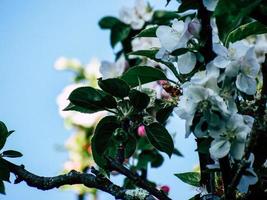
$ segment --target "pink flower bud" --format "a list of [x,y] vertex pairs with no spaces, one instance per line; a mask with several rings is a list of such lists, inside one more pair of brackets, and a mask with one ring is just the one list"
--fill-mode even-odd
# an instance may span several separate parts
[[140,125],[137,130],[138,135],[141,137],[142,137],[146,136],[146,132],[145,127],[144,125]]
[[170,189],[170,187],[166,185],[163,186],[162,185],[160,189],[165,193],[169,193]]
[[160,80],[158,81],[160,85],[163,85],[168,83],[168,81],[164,80]]
[[199,20],[198,19],[194,19],[189,23],[188,28],[189,33],[190,33],[195,37],[199,37],[199,35],[201,28],[201,24]]

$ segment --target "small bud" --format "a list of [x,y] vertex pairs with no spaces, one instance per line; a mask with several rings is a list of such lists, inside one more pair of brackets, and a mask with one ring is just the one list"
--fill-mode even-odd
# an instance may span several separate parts
[[163,85],[168,84],[168,81],[164,80],[160,80],[158,81],[160,85]]
[[170,187],[166,185],[162,186],[161,186],[160,190],[164,191],[163,192],[168,194],[170,190]]
[[198,19],[194,19],[189,23],[188,27],[188,31],[195,37],[199,37],[199,35],[201,28],[201,24],[199,20]]
[[138,135],[141,137],[142,137],[146,136],[146,132],[145,127],[144,125],[140,125],[137,130]]

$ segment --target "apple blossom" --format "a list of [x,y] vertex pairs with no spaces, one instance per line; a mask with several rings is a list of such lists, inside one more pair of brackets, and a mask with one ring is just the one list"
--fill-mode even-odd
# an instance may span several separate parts
[[150,6],[146,4],[144,0],[136,0],[133,8],[125,7],[124,7],[120,10],[119,15],[120,20],[126,24],[130,24],[133,29],[140,29],[144,26],[145,22],[151,20],[153,13],[153,12]]

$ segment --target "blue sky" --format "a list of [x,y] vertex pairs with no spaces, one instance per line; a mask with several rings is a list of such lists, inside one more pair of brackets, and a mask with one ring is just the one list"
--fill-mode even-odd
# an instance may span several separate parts
[[[14,149],[20,151],[25,155],[21,158],[13,161],[18,164],[24,164],[28,170],[40,175],[49,176],[57,175],[68,155],[62,149],[65,140],[70,136],[71,132],[65,129],[62,119],[58,116],[56,97],[67,84],[71,83],[71,73],[54,71],[53,63],[60,56],[75,57],[86,63],[93,57],[108,60],[113,60],[113,52],[109,44],[109,33],[99,29],[97,22],[104,15],[117,15],[119,8],[123,5],[133,4],[131,0],[116,0],[110,1],[104,0],[27,0],[23,1],[17,0],[0,0],[0,90],[1,94],[0,103],[0,120],[5,122],[9,128],[17,131],[7,141],[6,149]],[[170,132],[177,132],[177,147],[185,154],[185,158],[174,157],[170,160],[166,157],[167,161],[160,170],[153,170],[149,173],[150,179],[159,180],[163,184],[169,184],[171,188],[171,196],[175,199],[183,200],[193,196],[194,189],[180,182],[171,174],[179,172],[190,171],[197,162],[193,138],[184,140],[184,130],[183,123],[176,118],[168,125]],[[7,196],[1,196],[0,199],[7,200],[24,200],[28,199],[49,200],[75,200],[75,195],[71,192],[62,192],[58,190],[54,190],[43,192],[29,187],[23,183],[18,185],[6,184]],[[153,0],[150,4],[163,8],[165,0]],[[114,199],[103,194],[99,199]]]

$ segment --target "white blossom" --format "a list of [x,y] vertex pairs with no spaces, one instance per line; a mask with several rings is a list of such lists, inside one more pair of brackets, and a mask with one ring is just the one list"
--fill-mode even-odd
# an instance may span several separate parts
[[122,8],[119,12],[119,17],[121,21],[127,24],[131,25],[132,28],[138,30],[142,28],[144,26],[145,22],[151,20],[153,13],[152,9],[146,4],[144,0],[136,0],[133,8],[125,7]]
[[226,121],[221,121],[221,125],[220,129],[216,129],[210,130],[209,135],[215,139],[211,142],[210,153],[214,158],[218,159],[223,157],[230,153],[231,156],[235,159],[240,160],[243,156],[247,138],[251,131],[252,125],[254,121],[252,117],[240,115],[240,114],[235,113],[231,115],[231,117]]
[[249,158],[248,161],[250,163],[248,168],[246,168],[240,179],[238,186],[237,184],[237,189],[242,193],[247,193],[249,186],[252,185],[256,184],[258,181],[258,177],[256,173],[254,171],[253,166],[254,160],[255,158],[253,153],[251,153]]
[[[215,92],[212,89],[203,87],[204,86],[197,85],[193,85],[189,83],[184,86],[183,90],[183,94],[180,98],[180,100],[178,104],[178,106],[175,110],[175,111],[179,117],[186,120],[186,137],[188,137],[191,132],[191,128],[190,128],[193,124],[193,120],[198,109],[200,109],[203,114],[204,112],[208,115],[213,115],[214,111],[218,112],[223,116],[225,116],[229,114],[225,103],[221,97]],[[206,116],[206,119],[209,120],[211,119],[214,120],[214,117]]]
[[81,67],[81,62],[77,59],[74,58],[70,59],[63,57],[59,57],[61,58],[58,58],[54,64],[54,68],[57,70],[67,70],[65,69],[79,70]]
[[114,78],[120,76],[124,71],[126,66],[126,62],[124,58],[125,57],[122,57],[114,63],[112,63],[108,61],[102,61],[101,63],[100,70],[101,75],[102,73],[102,77],[103,79]]
[[204,6],[208,9],[206,10],[213,11],[214,11],[217,5],[219,0],[203,0],[203,2]]

